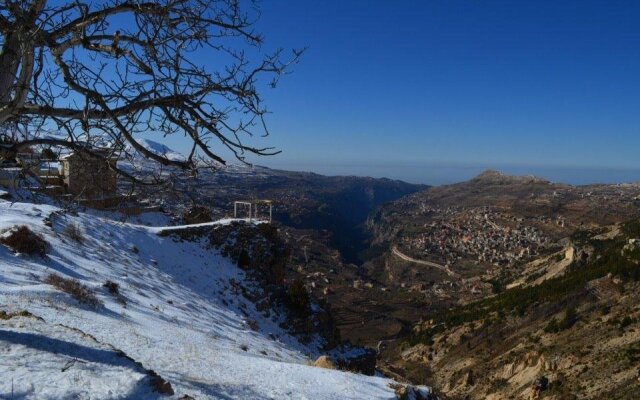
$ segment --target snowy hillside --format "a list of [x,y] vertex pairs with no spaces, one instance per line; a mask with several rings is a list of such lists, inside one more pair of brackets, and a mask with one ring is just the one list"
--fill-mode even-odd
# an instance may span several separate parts
[[[138,139],[139,143],[148,150],[158,155],[163,156],[171,160],[182,161],[187,158],[181,153],[176,151],[161,143],[148,139]],[[137,153],[130,146],[127,151]],[[143,157],[140,154],[139,157]]]
[[[181,398],[186,395],[199,399],[395,399],[394,391],[388,385],[391,380],[308,366],[311,358],[318,356],[317,345],[303,345],[279,328],[278,323],[258,312],[253,304],[237,293],[238,284],[248,285],[245,274],[229,260],[200,243],[182,242],[156,234],[163,229],[130,224],[88,214],[68,215],[53,206],[0,201],[0,233],[18,225],[25,225],[48,242],[47,256],[17,254],[4,245],[0,246],[0,398],[89,398],[93,399],[140,398]],[[51,275],[78,280],[96,294],[99,304],[94,306],[81,303],[45,281]],[[164,382],[159,377],[169,382],[175,394],[161,394],[151,390]],[[109,280],[118,285],[113,294],[103,285]]]

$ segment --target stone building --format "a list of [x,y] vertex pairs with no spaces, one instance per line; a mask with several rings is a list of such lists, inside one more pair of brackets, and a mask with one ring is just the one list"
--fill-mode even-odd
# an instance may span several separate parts
[[100,151],[94,151],[95,155],[82,152],[74,152],[60,158],[64,186],[67,192],[73,195],[85,198],[106,198],[115,196],[117,191],[117,175],[112,167],[116,167],[117,159],[109,156],[110,152],[106,150]]

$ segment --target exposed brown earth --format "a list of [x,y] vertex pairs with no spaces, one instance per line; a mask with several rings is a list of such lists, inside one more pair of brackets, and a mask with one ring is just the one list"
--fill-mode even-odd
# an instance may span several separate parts
[[[635,240],[640,233],[640,222],[636,222],[609,227],[606,234],[592,232],[590,236],[578,235],[573,237],[574,248],[589,248],[589,257],[583,261],[573,259],[562,274],[522,285],[530,289],[512,288],[494,298],[453,310],[446,315],[416,325],[412,334],[388,347],[381,356],[382,367],[410,380],[434,385],[446,399],[508,399],[512,398],[587,399],[637,399],[640,395],[640,248]],[[550,271],[567,259],[547,265]],[[543,390],[539,387],[541,380],[549,381]],[[568,258],[574,255],[575,251],[567,251]]]

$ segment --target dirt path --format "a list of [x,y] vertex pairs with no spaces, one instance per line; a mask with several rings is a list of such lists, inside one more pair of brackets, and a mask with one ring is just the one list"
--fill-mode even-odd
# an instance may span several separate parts
[[420,260],[415,259],[399,251],[395,245],[392,249],[392,253],[402,259],[411,262],[436,268],[441,270],[445,272],[450,276],[457,278],[460,276],[454,272],[448,267],[443,265],[428,261]]

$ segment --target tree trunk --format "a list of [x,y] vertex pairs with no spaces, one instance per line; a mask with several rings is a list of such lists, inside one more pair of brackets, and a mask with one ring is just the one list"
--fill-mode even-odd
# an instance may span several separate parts
[[[20,42],[19,38],[20,34],[15,32],[7,36],[0,55],[0,104],[3,112],[11,100],[15,87],[16,76],[22,55]],[[4,122],[2,119],[0,122]]]

